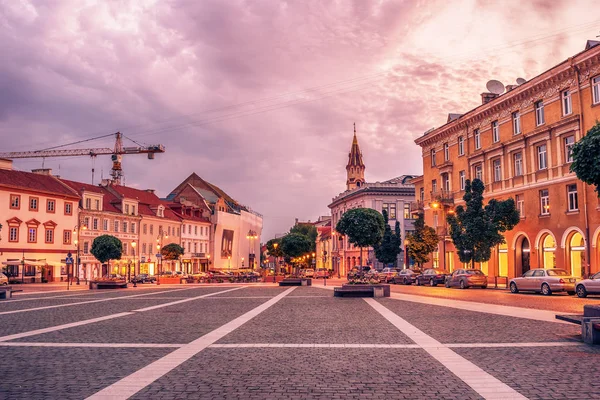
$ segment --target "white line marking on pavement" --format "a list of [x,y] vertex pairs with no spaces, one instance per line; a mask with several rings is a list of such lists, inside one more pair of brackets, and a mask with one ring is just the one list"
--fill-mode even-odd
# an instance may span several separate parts
[[107,387],[87,399],[127,399],[194,356],[226,335],[238,328],[275,304],[295,289],[295,287],[287,290],[259,306],[201,337],[182,347],[126,377]]
[[449,299],[443,298],[438,298],[414,295],[410,295],[397,293],[392,293],[390,298],[394,299],[452,308],[468,311],[480,312],[484,313],[507,316],[548,322],[569,324],[568,322],[557,320],[555,317],[556,314],[565,314],[565,312],[557,311],[535,309],[511,306],[499,305],[488,303],[483,303]]
[[433,357],[479,394],[486,399],[528,399],[512,388],[458,354],[453,351],[445,345],[432,338],[373,299],[365,297],[365,301],[385,318]]
[[[0,342],[12,340],[60,330],[89,324],[102,321],[121,317],[130,315],[134,315],[134,312],[124,312],[110,315],[66,324],[45,328],[23,332],[0,337]],[[181,303],[181,301],[177,301],[166,303],[147,309],[140,309],[135,311],[141,312],[169,306],[172,305]],[[190,301],[213,295],[241,289],[244,287],[235,287],[237,288],[229,289],[224,291],[211,293],[189,299]]]
[[186,344],[178,344],[132,343],[78,343],[74,342],[66,343],[42,342],[0,342],[0,347],[60,347],[75,347],[108,348],[177,348],[182,347]]
[[[24,309],[18,310],[6,311],[0,312],[0,315],[5,315],[26,312],[42,310],[56,308],[66,307],[85,304],[89,304],[110,301],[118,300],[125,297],[128,298],[134,298],[156,294],[155,292],[151,293],[147,293],[123,296],[111,298],[106,298],[94,300],[64,304],[38,307]],[[191,290],[191,288],[186,288],[184,289],[179,289],[160,292],[161,293],[165,293],[181,291],[186,290]]]
[[[261,348],[284,347],[311,348],[374,348],[397,349],[410,349],[427,347],[426,345],[412,344],[355,344],[323,343],[293,344],[271,343],[235,343],[233,344],[214,344],[209,347],[214,348]],[[525,347],[551,347],[574,346],[580,346],[585,344],[579,342],[542,342],[538,343],[458,343],[442,344],[442,346],[454,348],[495,348],[516,347],[520,348]],[[439,348],[440,346],[436,344],[428,347]]]
[[211,293],[204,295],[199,296],[190,298],[186,298],[182,300],[178,300],[168,303],[156,305],[134,310],[131,311],[136,312],[142,312],[154,310],[160,308],[162,308],[166,306],[175,305],[209,297],[238,290],[245,287],[234,287],[236,288],[229,289],[224,291]]

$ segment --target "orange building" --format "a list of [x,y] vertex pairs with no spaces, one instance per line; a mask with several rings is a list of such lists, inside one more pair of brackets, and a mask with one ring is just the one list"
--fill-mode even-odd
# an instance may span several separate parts
[[475,265],[491,277],[515,277],[532,268],[564,268],[576,276],[584,276],[600,270],[600,210],[598,197],[593,188],[583,183],[570,170],[571,158],[570,149],[600,118],[600,42],[588,41],[585,50],[532,79],[516,85],[509,85],[503,94],[482,93],[482,105],[464,114],[450,114],[445,125],[427,132],[415,141],[422,149],[424,176],[412,180],[416,188],[417,206],[424,211],[426,224],[436,228],[442,239],[430,263],[451,271],[459,265],[459,258],[447,232],[446,216],[459,204],[463,204],[464,184],[467,179],[481,178],[486,185],[485,200],[514,198],[521,215],[521,222],[504,236],[506,243],[493,249],[490,261]]

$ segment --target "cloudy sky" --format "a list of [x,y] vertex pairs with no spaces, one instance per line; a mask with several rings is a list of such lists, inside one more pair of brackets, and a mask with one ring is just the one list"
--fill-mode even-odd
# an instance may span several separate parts
[[[571,0],[506,1],[287,0],[173,0],[0,0],[0,151],[37,150],[120,131],[141,144],[163,143],[168,151],[151,160],[135,155],[124,157],[125,184],[140,188],[155,188],[162,197],[193,172],[226,190],[230,195],[264,215],[266,238],[287,231],[295,219],[312,220],[328,213],[327,203],[345,189],[345,167],[352,138],[352,123],[356,123],[368,181],[380,181],[404,174],[419,174],[422,170],[420,151],[413,140],[429,128],[443,124],[449,112],[464,112],[478,105],[489,78],[512,84],[517,77],[531,78],[583,49],[586,39],[595,39],[600,31],[597,3]],[[91,182],[91,158],[47,158],[44,163],[65,178]],[[96,183],[110,172],[110,156],[96,159]],[[28,170],[42,166],[40,158],[16,161],[17,169]],[[111,138],[82,143],[79,147],[113,147]]]

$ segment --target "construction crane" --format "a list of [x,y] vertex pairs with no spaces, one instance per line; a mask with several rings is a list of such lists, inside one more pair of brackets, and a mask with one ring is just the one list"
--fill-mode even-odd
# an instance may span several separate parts
[[[155,153],[164,153],[166,148],[162,145],[149,145],[143,146],[132,140],[132,141],[140,146],[136,147],[123,147],[122,138],[122,133],[118,132],[114,134],[116,138],[114,149],[108,148],[65,149],[56,149],[60,147],[68,146],[64,145],[48,149],[35,151],[13,152],[0,153],[0,158],[14,159],[19,158],[39,158],[54,157],[77,156],[89,156],[93,158],[99,155],[111,155],[112,164],[111,175],[113,184],[120,185],[123,174],[122,165],[122,155],[129,154],[147,154],[149,159],[154,159]],[[87,141],[112,136],[112,134],[86,140]],[[92,182],[94,171],[92,168]]]

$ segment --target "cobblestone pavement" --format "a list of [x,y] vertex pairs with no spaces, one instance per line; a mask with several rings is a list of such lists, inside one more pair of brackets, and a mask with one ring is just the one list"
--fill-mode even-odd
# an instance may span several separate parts
[[514,316],[498,315],[446,306],[394,299],[334,298],[331,290],[324,290],[313,282],[314,287],[281,288],[272,284],[254,285],[174,285],[104,292],[52,293],[20,296],[14,301],[0,301],[0,399],[77,399],[86,398],[187,399],[439,399],[520,398],[543,399],[566,398],[600,398],[600,348],[581,344],[579,327],[556,322],[532,320],[516,311]]

